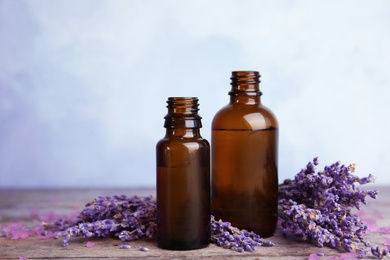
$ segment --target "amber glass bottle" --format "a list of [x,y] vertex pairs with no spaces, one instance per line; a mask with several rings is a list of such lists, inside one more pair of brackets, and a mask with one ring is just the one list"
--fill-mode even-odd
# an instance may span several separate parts
[[156,147],[157,165],[157,227],[158,247],[175,250],[188,250],[201,248],[207,246],[210,242],[210,179],[210,145],[200,134],[201,118],[198,114],[198,99],[193,97],[188,98],[176,97],[170,97],[167,102],[168,113],[165,117],[166,136],[158,142]]
[[278,123],[276,118],[270,110],[261,104],[260,97],[262,93],[259,91],[260,75],[257,71],[232,71],[230,97],[230,103],[217,112],[212,123],[212,186],[211,190],[212,202],[212,213],[217,220],[228,221],[240,228],[252,231],[264,237],[272,236],[276,228],[277,218],[278,174]]

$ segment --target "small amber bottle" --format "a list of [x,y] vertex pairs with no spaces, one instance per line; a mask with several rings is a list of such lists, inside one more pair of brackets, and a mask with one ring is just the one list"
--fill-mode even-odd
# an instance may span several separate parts
[[234,226],[254,232],[264,237],[269,237],[275,232],[277,220],[278,172],[278,123],[276,118],[270,110],[261,104],[260,97],[262,93],[259,91],[260,75],[257,71],[232,71],[230,97],[230,103],[217,112],[212,123],[212,137],[211,141],[212,149],[212,185],[211,189],[212,203],[212,214],[218,219],[231,222]]
[[200,134],[201,118],[198,114],[198,99],[194,97],[170,97],[167,102],[168,113],[165,117],[166,136],[158,142],[156,147],[157,167],[157,232],[158,246],[165,249],[178,250],[188,250],[201,248],[207,246],[210,242],[210,163],[210,145]]

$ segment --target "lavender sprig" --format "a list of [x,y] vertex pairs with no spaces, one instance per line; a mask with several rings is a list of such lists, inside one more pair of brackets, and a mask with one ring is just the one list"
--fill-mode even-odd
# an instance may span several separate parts
[[[366,204],[366,197],[376,198],[378,192],[375,190],[370,191],[357,187],[357,183],[363,185],[374,181],[372,174],[365,178],[360,178],[354,175],[355,165],[344,166],[337,162],[329,166],[324,167],[324,170],[316,172],[316,167],[318,164],[318,158],[314,158],[313,162],[309,162],[306,167],[297,174],[293,180],[285,180],[279,187],[279,216],[282,221],[283,233],[285,236],[290,235],[296,236],[313,243],[320,247],[327,245],[333,247],[342,248],[348,252],[357,252],[361,258],[365,255],[367,250],[364,248],[369,246],[368,242],[364,241],[363,236],[368,228],[357,215],[352,212],[353,208],[360,209],[360,203]],[[383,248],[376,247],[372,247],[371,251],[374,256],[381,258],[388,254],[388,250]]]
[[[64,230],[58,233],[56,237],[64,237],[63,245],[67,247],[70,237],[108,237],[113,235],[119,238],[123,241],[128,241],[135,240],[144,236],[151,238],[156,234],[156,201],[152,196],[141,198],[137,196],[127,197],[126,195],[116,196],[99,197],[87,204],[78,217],[76,222],[58,222],[59,226],[59,230]],[[64,223],[70,225],[64,227]]]
[[250,232],[246,230],[241,230],[237,228],[232,226],[229,222],[223,222],[222,220],[216,221],[212,215],[211,217],[211,241],[219,246],[226,248],[231,249],[238,252],[249,251],[254,251],[256,247],[261,246],[272,246],[274,245],[271,241],[265,240],[258,235],[253,232]]

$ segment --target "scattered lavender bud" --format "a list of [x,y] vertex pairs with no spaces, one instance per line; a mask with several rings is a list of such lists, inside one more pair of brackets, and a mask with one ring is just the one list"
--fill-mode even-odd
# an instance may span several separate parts
[[372,248],[371,246],[371,253],[379,259],[381,259],[386,256],[390,254],[389,253],[388,249],[381,247],[377,246],[373,246]]
[[90,248],[94,246],[95,244],[92,242],[87,242],[86,245],[87,248]]
[[146,252],[150,250],[146,247],[141,246],[139,249],[141,251],[143,251]]
[[132,247],[129,245],[120,245],[120,247],[118,248],[123,249],[129,249]]

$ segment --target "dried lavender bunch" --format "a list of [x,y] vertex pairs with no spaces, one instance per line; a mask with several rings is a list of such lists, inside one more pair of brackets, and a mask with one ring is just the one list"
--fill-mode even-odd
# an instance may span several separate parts
[[[354,175],[355,165],[344,166],[337,163],[325,167],[323,171],[316,172],[315,168],[318,164],[318,159],[314,158],[313,162],[309,162],[305,169],[301,170],[292,180],[285,180],[279,187],[279,215],[285,236],[294,235],[311,242],[320,247],[326,245],[337,248],[342,248],[348,252],[354,251],[362,257],[366,254],[366,247],[370,244],[362,239],[367,227],[357,215],[352,212],[353,207],[359,209],[361,203],[366,204],[366,196],[376,199],[377,191],[360,189],[356,184],[364,185],[373,181],[372,174],[365,178],[360,178]],[[152,238],[156,233],[156,200],[151,197],[141,198],[136,196],[130,197],[122,195],[110,197],[99,197],[88,204],[75,221],[60,219],[46,228],[61,230],[57,237],[64,237],[64,246],[68,245],[69,238],[78,236],[85,237],[97,236],[102,237],[115,236],[124,241],[131,241],[144,236]],[[211,241],[219,246],[240,252],[245,251],[253,251],[258,246],[273,246],[272,242],[263,239],[255,233],[233,227],[228,222],[216,221],[211,215]],[[372,246],[371,253],[378,258],[381,258],[389,253],[387,249],[376,246]]]
[[[60,219],[51,225],[47,225],[47,228],[61,230],[56,237],[63,237],[63,245],[67,247],[71,237],[102,237],[115,236],[124,241],[130,241],[135,240],[144,236],[151,238],[156,234],[156,200],[151,197],[141,198],[136,196],[130,197],[121,194],[121,196],[105,197],[99,197],[88,203],[74,222],[68,220]],[[236,228],[227,222],[215,221],[213,216],[211,216],[211,240],[218,245],[240,252],[247,251],[254,251],[256,246],[273,246],[272,242],[263,239],[257,234]]]
[[237,228],[232,226],[229,222],[223,222],[222,220],[216,221],[212,215],[211,217],[211,241],[219,246],[239,252],[248,251],[254,251],[256,247],[261,246],[272,246],[274,245],[271,241],[265,240],[258,235],[253,232],[250,232],[246,230],[241,230]]
[[[316,167],[318,164],[318,158],[314,158],[313,162],[309,162],[306,167],[297,174],[294,179],[286,179],[279,187],[279,216],[282,221],[283,233],[285,236],[290,235],[296,236],[313,243],[320,247],[326,245],[337,248],[342,248],[348,252],[355,251],[362,258],[366,253],[366,248],[370,245],[362,238],[368,228],[357,215],[352,212],[353,208],[360,209],[360,203],[366,204],[366,197],[376,198],[377,194],[376,190],[367,190],[357,187],[356,184],[363,185],[374,181],[371,173],[368,177],[360,178],[354,175],[355,166],[352,164],[348,166],[342,165],[338,162],[324,168],[324,170],[316,172]],[[372,247],[371,251],[374,256],[381,258],[388,254],[388,250],[380,247]]]
[[58,230],[64,230],[59,232],[56,237],[64,237],[63,245],[67,247],[70,237],[104,237],[115,236],[119,238],[123,241],[128,241],[135,240],[144,236],[152,238],[156,232],[156,200],[152,197],[145,197],[141,198],[137,196],[128,197],[125,195],[116,196],[98,197],[91,202],[86,204],[86,207],[82,211],[75,222],[71,222],[57,221]]

